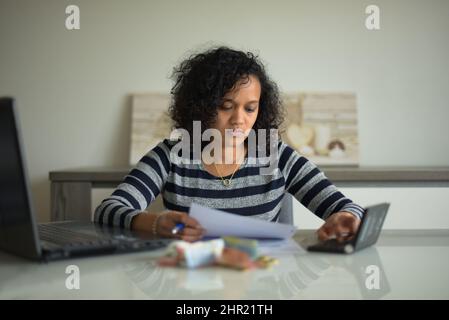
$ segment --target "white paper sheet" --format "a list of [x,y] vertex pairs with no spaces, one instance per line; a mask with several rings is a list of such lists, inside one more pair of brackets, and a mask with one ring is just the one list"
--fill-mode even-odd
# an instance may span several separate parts
[[212,237],[233,236],[262,239],[286,239],[292,237],[296,230],[295,226],[279,223],[275,223],[229,213],[222,211],[202,206],[192,202],[189,212],[190,216],[196,219],[207,231],[206,236]]

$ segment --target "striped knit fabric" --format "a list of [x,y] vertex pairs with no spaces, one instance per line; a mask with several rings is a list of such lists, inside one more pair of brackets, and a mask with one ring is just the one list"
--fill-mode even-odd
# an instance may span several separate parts
[[176,142],[165,139],[145,155],[112,194],[95,209],[95,222],[129,229],[133,217],[147,208],[161,192],[166,209],[187,212],[192,202],[236,214],[272,221],[277,221],[284,193],[289,192],[307,208],[320,218],[325,219],[333,213],[340,211],[350,212],[359,217],[363,216],[364,209],[344,196],[337,189],[315,165],[283,142],[278,144],[278,166],[268,175],[261,174],[261,168],[268,167],[266,158],[246,158],[243,164],[235,173],[230,186],[224,186],[221,179],[210,174],[199,164],[174,161],[172,149]]

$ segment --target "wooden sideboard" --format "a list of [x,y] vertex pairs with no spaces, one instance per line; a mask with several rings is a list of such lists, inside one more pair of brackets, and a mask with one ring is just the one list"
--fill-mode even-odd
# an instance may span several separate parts
[[[92,188],[115,188],[131,169],[130,167],[110,168],[88,167],[84,168],[53,171],[48,174],[51,182],[51,220],[91,220],[91,210]],[[449,187],[449,167],[329,167],[321,166],[320,168],[331,181],[339,187],[413,187],[417,186],[428,187]]]

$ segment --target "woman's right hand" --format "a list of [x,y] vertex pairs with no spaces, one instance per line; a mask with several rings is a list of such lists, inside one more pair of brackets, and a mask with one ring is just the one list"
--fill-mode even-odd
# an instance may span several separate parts
[[[192,242],[200,239],[205,235],[205,230],[201,226],[197,220],[189,216],[186,212],[174,211],[165,211],[157,214],[160,216],[153,222],[156,223],[154,230],[156,230],[156,234],[163,237],[180,239],[185,241]],[[184,224],[184,228],[180,231],[175,234],[172,233],[173,228],[179,223]]]

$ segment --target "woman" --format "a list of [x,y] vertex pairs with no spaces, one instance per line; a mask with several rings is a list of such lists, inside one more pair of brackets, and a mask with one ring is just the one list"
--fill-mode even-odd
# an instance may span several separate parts
[[[175,82],[171,92],[173,97],[169,112],[176,128],[181,129],[193,136],[195,121],[201,121],[201,132],[214,128],[220,135],[211,140],[222,147],[210,153],[211,157],[206,160],[205,146],[201,143],[201,161],[175,161],[177,154],[175,150],[176,141],[164,140],[144,156],[112,194],[99,205],[95,212],[95,222],[151,232],[155,235],[193,241],[203,238],[204,231],[198,222],[186,213],[192,202],[238,214],[271,221],[277,221],[284,192],[289,192],[307,208],[325,221],[318,231],[319,238],[323,240],[335,236],[340,240],[350,237],[356,232],[364,209],[339,192],[316,166],[283,142],[279,142],[270,156],[276,155],[276,168],[269,174],[260,174],[266,166],[249,152],[248,145],[251,129],[277,129],[282,121],[281,103],[277,87],[268,77],[262,64],[253,54],[220,47],[193,56],[181,63],[172,74]],[[149,215],[145,210],[161,191],[166,211]],[[172,234],[172,230],[177,223],[183,223],[186,227],[177,234]],[[266,141],[261,138],[258,142],[267,142],[266,146],[270,146],[270,135],[266,134]]]

